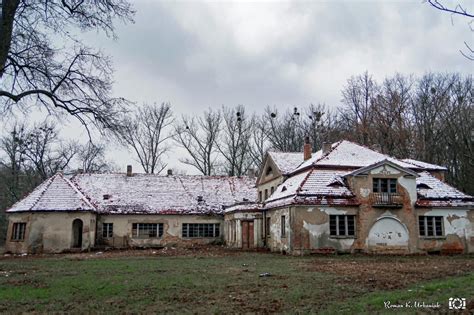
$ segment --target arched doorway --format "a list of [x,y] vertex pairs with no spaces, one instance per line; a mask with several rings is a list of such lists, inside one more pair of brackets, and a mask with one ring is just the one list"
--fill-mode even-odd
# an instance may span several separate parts
[[375,222],[371,229],[369,233],[368,240],[368,245],[371,250],[383,251],[386,250],[408,250],[408,245],[409,235],[407,230],[405,226],[397,219],[393,217],[382,217]]
[[78,219],[76,219],[73,221],[72,228],[73,232],[72,247],[75,248],[82,248],[82,240],[83,228],[83,224],[82,220]]

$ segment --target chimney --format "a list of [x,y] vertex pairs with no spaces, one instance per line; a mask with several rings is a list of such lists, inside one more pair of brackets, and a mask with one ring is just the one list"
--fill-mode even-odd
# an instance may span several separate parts
[[331,143],[325,142],[323,142],[322,147],[322,155],[326,155],[327,154],[331,151],[332,147]]
[[381,151],[381,145],[379,144],[373,144],[372,146],[372,150],[376,151],[377,152],[381,153],[382,149]]
[[303,147],[304,155],[304,162],[312,157],[312,147],[308,136],[305,137],[304,149]]
[[127,177],[131,177],[132,175],[132,165],[127,165]]
[[170,176],[174,175],[173,174],[173,173],[172,169],[168,169],[167,171],[167,175]]

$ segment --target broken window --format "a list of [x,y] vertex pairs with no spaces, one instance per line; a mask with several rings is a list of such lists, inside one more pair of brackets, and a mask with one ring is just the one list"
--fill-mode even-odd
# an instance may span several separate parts
[[418,222],[419,224],[419,235],[425,237],[439,237],[443,236],[443,217],[441,216],[419,216]]
[[113,237],[113,223],[103,223],[102,232],[102,234],[103,238],[109,238]]
[[18,223],[13,223],[12,235],[11,240],[16,241],[23,241],[25,237],[26,227],[26,223],[20,222]]
[[373,192],[378,193],[396,193],[397,191],[397,179],[393,178],[374,178],[373,181]]
[[281,216],[281,237],[286,237],[286,220],[285,216]]
[[350,237],[355,236],[355,215],[330,215],[330,220],[329,224],[330,230],[330,236],[345,236]]
[[218,223],[183,223],[182,228],[182,237],[185,238],[211,237],[220,237],[220,224]]
[[137,238],[151,238],[162,237],[163,233],[163,223],[133,223],[132,226],[132,237]]

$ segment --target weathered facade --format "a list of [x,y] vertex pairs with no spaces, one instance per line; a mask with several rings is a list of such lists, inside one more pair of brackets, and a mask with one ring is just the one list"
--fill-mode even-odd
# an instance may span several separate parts
[[271,180],[281,182],[270,197],[265,200],[262,210],[264,218],[264,242],[270,250],[298,254],[304,254],[316,252],[416,253],[436,252],[445,253],[474,253],[474,198],[460,192],[443,182],[446,169],[439,166],[412,160],[398,160],[362,146],[346,141],[342,141],[328,146],[294,167],[292,171],[285,174]]
[[75,250],[85,250],[97,247],[127,248],[134,247],[151,247],[222,243],[224,239],[224,208],[238,202],[256,199],[255,179],[250,177],[198,176],[161,176],[160,175],[130,174],[78,174],[70,178],[59,173],[43,183],[30,194],[7,211],[9,219],[8,236],[5,250],[14,253],[60,252]]
[[226,245],[233,248],[248,249],[255,249],[264,247],[263,229],[264,231],[263,222],[263,213],[261,210],[261,204],[257,203],[250,203],[239,203],[228,208],[224,211],[225,237],[225,241]]

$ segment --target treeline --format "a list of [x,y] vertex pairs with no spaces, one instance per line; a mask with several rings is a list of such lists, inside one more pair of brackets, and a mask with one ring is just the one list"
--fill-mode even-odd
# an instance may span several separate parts
[[[474,134],[473,85],[472,76],[463,76],[456,74],[429,73],[420,77],[397,75],[378,82],[368,73],[349,78],[342,90],[341,105],[336,108],[322,104],[296,107],[283,111],[269,106],[260,114],[250,112],[242,105],[208,110],[197,116],[174,115],[170,104],[145,104],[136,111],[128,114],[123,124],[113,132],[117,143],[127,148],[133,153],[145,172],[158,174],[167,168],[165,157],[172,147],[178,146],[187,153],[181,155],[181,162],[192,166],[204,175],[223,174],[239,176],[247,173],[249,169],[258,169],[266,152],[270,149],[284,151],[301,151],[305,136],[309,136],[316,152],[324,142],[334,142],[344,138],[368,146],[379,145],[382,152],[400,158],[412,158],[446,166],[449,171],[447,182],[470,194],[474,194]],[[59,171],[69,171],[80,168],[85,172],[102,172],[116,169],[111,163],[105,160],[105,146],[96,141],[81,145],[73,141],[63,141],[55,124],[50,121],[31,126],[18,123],[13,125],[9,131],[0,141],[0,209],[5,209],[18,200],[44,180]],[[0,214],[0,221],[5,219]]]

